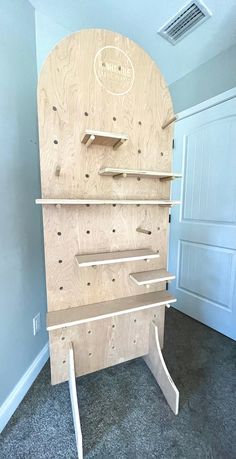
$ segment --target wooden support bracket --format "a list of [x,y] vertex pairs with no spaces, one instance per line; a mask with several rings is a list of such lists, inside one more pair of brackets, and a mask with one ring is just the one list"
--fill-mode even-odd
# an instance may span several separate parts
[[73,418],[77,449],[78,455],[78,459],[83,459],[82,433],[81,428],[79,412],[77,395],[76,386],[75,369],[74,360],[74,355],[73,344],[69,343],[68,367],[69,375],[69,386],[71,403]]
[[113,179],[122,178],[126,178],[127,177],[127,173],[118,173],[120,174],[113,175]]
[[144,355],[144,360],[151,371],[163,393],[170,407],[176,416],[179,410],[179,392],[172,379],[169,373],[164,360],[161,350],[158,334],[158,328],[155,322],[153,320],[150,325],[149,346],[149,352],[145,357]]
[[162,125],[162,129],[164,129],[177,120],[177,116],[174,116],[171,118]]
[[90,135],[90,136],[87,141],[86,143],[86,147],[88,147],[93,143],[95,139],[95,135]]
[[114,144],[113,149],[113,150],[117,150],[127,139],[125,138],[121,138],[123,139],[118,140],[118,142]]
[[168,176],[170,177],[166,177],[160,178],[160,180],[161,182],[172,181],[175,179],[175,176]]

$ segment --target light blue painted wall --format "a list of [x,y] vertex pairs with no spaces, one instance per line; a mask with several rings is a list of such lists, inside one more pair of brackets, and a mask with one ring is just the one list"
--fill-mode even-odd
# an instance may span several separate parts
[[196,69],[170,85],[170,91],[173,99],[175,112],[177,113],[188,108],[204,101],[236,86],[236,45],[226,50],[204,64],[203,64]]
[[[36,81],[37,77],[34,10],[27,0],[0,0],[0,26],[1,30],[0,51],[1,68],[0,77],[0,138],[1,152],[0,159],[1,215],[0,235],[1,245],[0,270],[1,287],[0,291],[1,305],[0,336],[0,405],[4,401],[40,351],[47,342],[47,334],[45,330],[45,317],[46,307],[42,234],[41,209],[34,204],[34,199],[40,195],[39,161],[37,136],[36,99]],[[32,319],[37,312],[41,312],[42,320],[42,332],[34,338],[32,327]]]

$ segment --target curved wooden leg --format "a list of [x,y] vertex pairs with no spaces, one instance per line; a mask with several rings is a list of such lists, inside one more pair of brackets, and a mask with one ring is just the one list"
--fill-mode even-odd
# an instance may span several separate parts
[[158,334],[158,328],[154,321],[150,324],[149,349],[149,354],[143,357],[145,361],[148,366],[153,374],[165,397],[170,407],[173,411],[176,416],[178,414],[179,406],[179,392],[172,379],[169,373],[164,360],[161,350]]
[[77,395],[76,386],[75,370],[74,361],[74,354],[73,345],[71,342],[69,345],[69,356],[68,360],[69,378],[69,386],[71,402],[72,410],[74,425],[78,455],[78,459],[83,459],[83,455],[82,436],[80,420],[79,412]]

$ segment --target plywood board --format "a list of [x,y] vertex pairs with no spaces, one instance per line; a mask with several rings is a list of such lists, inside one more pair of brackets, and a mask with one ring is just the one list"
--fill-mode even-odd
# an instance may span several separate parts
[[80,267],[89,266],[94,266],[110,264],[121,263],[133,261],[155,259],[160,257],[159,252],[154,252],[152,249],[147,248],[143,249],[123,251],[100,253],[80,255],[75,256],[77,262]]
[[99,320],[112,316],[113,317],[154,307],[175,302],[176,300],[172,295],[165,291],[161,291],[159,292],[155,292],[118,299],[94,304],[87,305],[83,307],[69,308],[65,310],[61,310],[48,313],[47,322],[47,330],[53,330],[65,327],[69,327],[83,323]]
[[149,350],[149,330],[151,321],[155,319],[158,323],[161,347],[163,346],[164,324],[164,306],[159,306],[156,308],[143,310],[132,313],[125,314],[121,316],[108,317],[100,321],[96,321],[70,327],[49,331],[51,372],[53,385],[68,379],[68,343],[73,342],[75,366],[76,377],[80,376],[148,354]]
[[145,271],[137,273],[132,273],[130,274],[130,278],[138,285],[143,285],[161,282],[166,282],[175,279],[175,276],[164,269],[159,269],[157,270]]
[[[38,101],[41,179],[44,231],[48,311],[58,311],[71,308],[84,307],[89,304],[103,302],[145,293],[145,286],[137,286],[129,277],[129,273],[166,267],[169,206],[173,204],[170,198],[170,183],[148,177],[127,177],[123,180],[114,180],[112,176],[104,177],[99,174],[99,170],[106,168],[108,163],[113,168],[171,173],[172,126],[162,130],[162,125],[174,115],[169,91],[159,70],[149,56],[137,45],[127,38],[113,32],[92,28],[75,33],[61,41],[48,56],[41,73],[38,89]],[[143,310],[138,339],[141,344],[135,348],[129,342],[129,337],[134,335],[131,314],[114,318],[120,334],[115,337],[120,353],[109,349],[109,324],[112,318],[105,318],[96,322],[93,348],[99,345],[99,355],[96,351],[93,358],[87,360],[87,345],[86,324],[78,325],[68,332],[75,347],[75,355],[82,355],[81,369],[76,368],[77,374],[83,374],[144,354],[147,349],[147,337],[151,315]],[[126,250],[139,250],[148,246],[155,252],[159,251],[161,257],[148,261],[142,260],[80,269],[74,256]],[[129,138],[115,152],[112,146],[93,144],[88,148],[81,140],[86,130],[99,131],[107,133],[127,133]],[[64,340],[57,342],[57,334],[62,332],[50,331],[50,350],[52,366],[52,380],[58,382],[67,379],[64,369]],[[136,231],[139,227],[150,228],[151,236]],[[150,286],[150,292],[163,290],[163,285]],[[82,327],[78,338],[76,331],[76,327]],[[163,320],[160,325],[162,335],[164,324]]]

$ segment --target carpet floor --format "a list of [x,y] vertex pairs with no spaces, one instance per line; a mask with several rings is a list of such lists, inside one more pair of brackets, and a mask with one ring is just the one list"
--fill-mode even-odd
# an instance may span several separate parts
[[[138,359],[85,376],[77,380],[77,387],[82,426],[85,459],[133,459],[137,458],[180,459],[236,459],[236,343],[175,310],[167,310],[164,356],[171,375],[180,391],[180,411],[178,416],[174,415],[168,406],[155,380],[142,359]],[[67,382],[54,387],[50,386],[50,370],[48,362],[0,436],[0,459],[39,459],[76,458],[76,449],[68,386]]]

